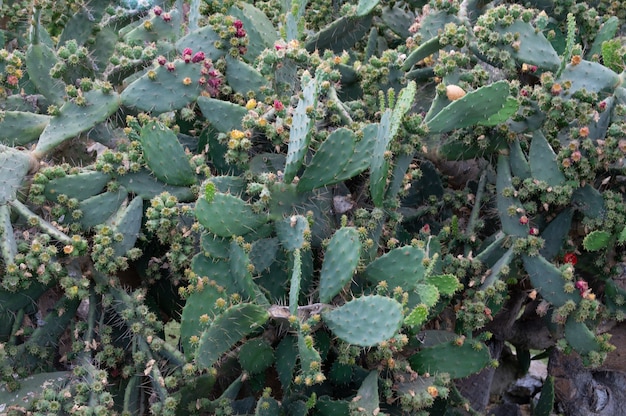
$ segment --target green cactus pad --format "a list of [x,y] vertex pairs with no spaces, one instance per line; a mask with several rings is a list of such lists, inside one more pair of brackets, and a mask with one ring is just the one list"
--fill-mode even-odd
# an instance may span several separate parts
[[276,222],[275,225],[276,233],[283,247],[287,250],[291,251],[302,248],[305,241],[305,234],[310,232],[308,220],[303,215],[295,215]]
[[530,65],[536,65],[541,71],[555,71],[559,68],[561,60],[557,53],[544,35],[530,24],[520,20],[517,20],[507,27],[497,26],[493,30],[503,36],[508,33],[515,35],[519,43],[515,48],[507,44],[501,44],[497,47],[509,52],[516,62],[519,68],[523,63]]
[[565,178],[559,167],[556,154],[541,131],[535,130],[533,134],[529,152],[530,169],[533,178],[539,180],[544,181],[550,186],[562,186],[565,182]]
[[100,193],[111,179],[111,175],[96,171],[86,171],[53,179],[47,183],[44,190],[44,194],[47,199],[53,201],[57,201],[58,195],[63,194],[70,198],[75,198],[79,200],[84,200]]
[[279,244],[279,238],[263,238],[265,239],[260,239],[253,242],[249,255],[250,261],[254,265],[256,273],[260,273],[269,268],[276,260],[278,254]]
[[597,251],[608,247],[612,235],[608,232],[600,230],[594,230],[585,236],[583,242],[583,246],[585,250],[592,251]]
[[10,218],[10,210],[9,205],[3,204],[0,207],[0,253],[5,266],[13,263],[18,250],[16,241],[14,236],[14,232]]
[[577,352],[582,355],[587,355],[592,352],[601,352],[601,345],[585,323],[576,321],[574,316],[569,316],[564,326],[564,332],[565,338],[571,347]]
[[209,25],[194,30],[178,40],[175,45],[177,50],[182,53],[185,48],[190,48],[193,52],[201,51],[205,53],[205,57],[215,62],[226,54],[227,50],[225,49],[218,49],[213,45],[218,41],[222,41],[218,33],[216,33]]
[[290,387],[294,371],[298,357],[298,350],[297,339],[292,335],[287,334],[278,344],[275,350],[275,368],[283,390],[286,391]]
[[522,208],[521,201],[513,196],[506,196],[503,194],[506,189],[510,191],[513,189],[511,173],[509,161],[509,157],[501,154],[498,159],[498,166],[496,182],[497,195],[496,202],[503,231],[509,235],[513,235],[522,237],[527,236],[529,232],[529,225],[520,223],[520,219],[523,215],[522,212],[515,212],[513,216],[507,211],[514,208]]
[[407,57],[403,63],[402,68],[405,71],[409,71],[415,64],[431,55],[440,50],[443,46],[440,44],[438,35],[420,44],[418,48],[414,49]]
[[203,88],[200,83],[202,63],[187,63],[179,58],[172,62],[174,69],[170,71],[166,65],[150,69],[142,76],[126,87],[121,95],[122,103],[128,107],[157,114],[180,109],[195,101],[200,94]]
[[189,202],[195,200],[196,197],[189,187],[181,187],[169,185],[159,181],[149,170],[140,170],[139,172],[129,173],[117,178],[118,183],[126,188],[127,191],[141,197],[145,200],[149,200],[162,193],[166,192],[176,197],[181,202]]
[[31,160],[28,154],[11,148],[0,145],[0,205],[3,205],[15,199],[24,179],[30,168]]
[[274,351],[268,341],[264,339],[257,338],[249,341],[242,345],[239,350],[238,360],[243,370],[250,374],[257,374],[264,371],[274,363]]
[[363,159],[355,160],[355,156],[363,156],[357,154],[355,150],[357,146],[355,134],[351,130],[344,128],[339,128],[331,133],[328,137],[321,145],[303,174],[298,183],[297,188],[299,192],[305,192],[320,187],[337,183],[357,175],[366,169],[367,165],[363,163],[358,163]]
[[487,366],[491,360],[488,347],[482,342],[459,338],[462,342],[450,341],[423,349],[408,359],[412,369],[422,374],[427,373],[433,374],[440,373],[447,373],[452,379],[463,378],[478,372]]
[[590,218],[600,218],[606,214],[606,210],[603,198],[599,191],[594,188],[591,184],[586,184],[585,186],[575,189],[572,195],[572,206],[581,212],[586,216]]
[[171,130],[161,123],[155,121],[151,121],[142,127],[140,137],[142,145],[144,158],[149,168],[158,179],[167,184],[177,186],[193,185],[196,181],[196,177],[183,148],[175,134]]
[[612,40],[616,38],[616,34],[620,24],[619,18],[616,16],[611,16],[602,24],[595,37],[593,43],[590,48],[586,51],[585,56],[587,59],[592,60],[595,55],[600,56],[602,53],[602,46],[603,42]]
[[[228,296],[223,293],[229,294],[237,292],[237,286],[230,274],[230,262],[226,259],[220,259],[210,258],[201,253],[199,253],[193,257],[191,267],[194,273],[201,278],[205,277],[209,279],[209,283],[208,287],[214,288],[218,286],[223,289],[210,289],[209,291],[213,290],[222,293],[222,296]],[[204,307],[210,304],[205,302]]]
[[204,252],[204,256],[211,257],[217,259],[229,259],[230,242],[227,238],[220,238],[209,232],[204,232],[201,237],[201,247]]
[[371,415],[376,415],[380,410],[379,406],[380,402],[378,387],[378,371],[371,371],[362,383],[353,402],[358,407],[360,414]]
[[529,163],[521,148],[520,144],[519,139],[515,138],[514,142],[511,142],[509,146],[510,154],[510,164],[512,175],[519,178],[523,180],[531,177],[531,168]]
[[0,143],[13,146],[25,145],[37,139],[47,126],[52,117],[44,115],[29,112],[13,111],[7,111],[0,114]]
[[418,327],[425,323],[428,317],[428,309],[427,305],[423,304],[419,304],[404,318],[404,325],[414,327]]
[[226,81],[233,91],[247,97],[250,92],[255,93],[257,98],[263,99],[270,88],[268,81],[255,68],[242,61],[228,56],[226,57],[227,67],[225,73]]
[[[308,342],[300,330],[298,333],[298,344],[297,342],[301,369],[304,377],[309,377],[313,378],[316,374],[320,372],[320,367],[322,360],[319,351],[315,347],[314,342]],[[315,369],[315,362],[317,365],[317,369]]]
[[375,206],[380,208],[382,205],[389,168],[389,159],[385,156],[389,143],[393,138],[391,134],[392,126],[392,111],[388,109],[382,115],[375,144],[374,150],[370,164],[370,193]]
[[202,96],[198,98],[197,103],[202,113],[215,129],[225,133],[233,130],[242,128],[241,123],[243,118],[248,112],[246,108],[233,103]]
[[539,399],[536,403],[534,407],[532,412],[533,416],[549,416],[553,414],[555,395],[555,381],[554,376],[549,376],[544,380],[543,386],[541,390]]
[[243,303],[232,306],[218,316],[202,334],[195,355],[196,362],[199,368],[204,369],[208,369],[218,361],[220,357],[239,341],[266,323],[269,316],[268,312],[264,308],[257,305]]
[[256,228],[264,224],[267,220],[266,216],[255,213],[250,205],[247,204],[241,199],[231,195],[222,193],[216,193],[212,202],[208,202],[204,197],[199,198],[196,204],[195,210],[198,221],[206,228],[219,237],[229,237],[243,235],[256,230]]
[[426,256],[424,251],[419,248],[411,246],[406,246],[394,249],[379,257],[367,266],[364,275],[369,281],[376,283],[387,281],[388,287],[393,288],[399,286],[406,290],[414,289],[418,283],[423,282],[425,275],[425,269],[423,261]]
[[[499,81],[479,88],[452,102],[427,121],[426,124],[431,133],[442,133],[451,131],[460,128],[468,127],[473,125],[492,124],[491,117],[497,114],[504,108],[509,108],[509,84],[505,81]],[[514,114],[514,110],[510,115]]]
[[620,85],[620,76],[605,66],[597,62],[592,62],[583,60],[576,65],[569,63],[556,81],[562,84],[569,82],[570,86],[564,93],[564,98],[568,98],[577,92],[584,89],[588,93],[592,93],[611,92]]
[[403,320],[402,305],[393,299],[377,295],[359,297],[331,311],[325,311],[322,315],[324,321],[335,336],[348,343],[355,345],[366,347],[374,346],[392,337],[399,329]]
[[83,214],[79,221],[82,228],[86,230],[104,222],[117,212],[127,195],[125,188],[121,187],[118,191],[112,192],[107,192],[90,197],[83,200],[79,204],[79,208],[83,213]]
[[425,278],[426,283],[430,284],[436,287],[441,295],[450,296],[454,294],[460,287],[460,283],[457,277],[451,274],[444,274],[438,275],[429,276]]
[[66,385],[72,374],[72,371],[61,371],[57,372],[40,373],[18,379],[20,387],[17,391],[11,391],[4,387],[0,390],[0,403],[7,408],[20,408],[22,409],[29,408],[32,403],[40,399],[45,388],[51,389],[56,388],[61,389]]
[[242,296],[243,299],[252,299],[258,304],[269,306],[269,303],[256,283],[252,280],[252,275],[248,267],[250,265],[250,261],[248,255],[242,247],[237,242],[233,240],[230,245],[230,265],[231,277],[238,291]]
[[351,281],[358,265],[360,255],[361,247],[358,231],[353,227],[343,227],[336,231],[327,246],[324,256],[324,260],[320,274],[319,290],[320,302],[324,303],[328,303]]
[[310,52],[317,50],[322,51],[326,49],[330,49],[337,54],[341,54],[344,50],[350,50],[356,42],[363,38],[369,31],[373,20],[371,15],[361,16],[362,17],[350,16],[343,16],[328,25],[318,32],[308,38],[304,46]]
[[541,255],[548,260],[552,260],[560,251],[570,231],[573,217],[573,209],[567,208],[557,215],[542,231],[541,236],[545,241],[544,246],[540,251]]
[[61,80],[50,77],[50,70],[59,61],[54,50],[42,43],[37,43],[29,46],[26,56],[26,65],[28,72],[29,78],[33,83],[39,92],[52,104],[59,106],[63,105],[66,93],[64,84]]
[[566,293],[564,290],[564,285],[566,282],[563,278],[560,270],[541,256],[532,256],[523,255],[522,258],[525,270],[528,274],[533,287],[538,290],[542,297],[549,302],[555,307],[559,307],[563,305],[568,301],[572,301],[576,303],[580,300],[580,296],[578,292]]
[[141,222],[143,215],[143,199],[140,197],[136,197],[125,207],[120,209],[115,217],[111,222],[111,225],[115,227],[116,231],[123,235],[123,241],[114,241],[113,246],[116,256],[124,256],[128,250],[134,247],[140,232]]
[[180,26],[182,22],[181,14],[177,9],[173,9],[169,12],[171,19],[167,22],[163,19],[163,15],[159,16],[154,15],[147,19],[138,23],[136,27],[124,35],[124,41],[131,44],[141,44],[160,41],[158,40],[174,40],[178,35]]
[[60,114],[51,118],[49,124],[45,127],[33,152],[34,155],[39,158],[65,141],[79,134],[92,128],[97,124],[105,120],[119,108],[120,102],[119,96],[115,92],[105,93],[99,90],[93,90],[88,92],[84,93],[85,105],[78,105],[73,102],[66,102],[60,109]]
[[513,247],[510,247],[490,268],[491,272],[488,275],[483,282],[481,286],[481,290],[484,290],[493,285],[494,282],[503,277],[503,269],[508,268],[511,262],[515,256],[514,255]]
[[317,100],[318,82],[314,79],[310,79],[307,83],[303,76],[303,93],[293,114],[287,156],[285,165],[284,178],[285,182],[290,183],[296,175],[302,164],[305,155],[309,145],[311,129],[313,126],[314,120],[309,117],[307,109],[314,108]]
[[[440,298],[440,294],[436,286],[430,284],[422,283],[418,283],[414,289],[413,294],[420,300],[417,302],[424,304],[428,307],[431,308],[436,305]],[[412,304],[416,304],[413,301]]]
[[244,57],[249,62],[253,62],[265,49],[273,47],[278,38],[276,30],[272,23],[264,13],[250,3],[243,2],[238,4],[238,8],[234,6],[229,9],[229,14],[241,20],[244,28],[248,34],[249,42],[247,46],[247,51]]
[[268,397],[262,396],[258,401],[255,410],[255,416],[274,416],[280,414],[281,407],[279,402],[272,397]]
[[357,16],[359,17],[367,15],[379,4],[380,0],[359,0],[359,2],[357,6],[356,15]]

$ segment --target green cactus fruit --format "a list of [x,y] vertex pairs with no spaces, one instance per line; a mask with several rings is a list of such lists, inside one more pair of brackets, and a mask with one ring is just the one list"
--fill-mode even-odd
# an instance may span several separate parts
[[117,212],[127,196],[126,188],[120,187],[117,191],[107,192],[90,197],[80,201],[78,209],[83,213],[79,220],[81,227],[86,230],[104,222]]
[[0,145],[0,205],[3,205],[15,199],[25,177],[30,169],[31,163],[31,159],[28,154],[6,146]]
[[35,402],[40,399],[44,389],[61,388],[65,386],[72,375],[72,371],[59,371],[55,372],[38,373],[19,379],[20,388],[15,391],[11,391],[5,388],[0,389],[0,401],[7,410],[10,408],[20,408],[24,409],[29,408]]
[[13,264],[15,256],[18,250],[16,241],[14,236],[14,232],[10,218],[10,209],[8,205],[4,204],[0,206],[0,253],[5,267],[10,264]]
[[439,275],[434,275],[426,277],[425,282],[436,287],[441,295],[450,296],[454,294],[460,287],[460,283],[457,277],[451,274],[443,274]]
[[276,222],[275,225],[276,233],[282,245],[286,250],[291,251],[302,248],[307,238],[307,236],[310,232],[308,220],[303,215],[295,215]]
[[532,416],[550,416],[553,412],[554,408],[555,392],[555,383],[554,376],[548,376],[544,381],[541,391],[539,399],[536,403],[532,411]]
[[46,185],[44,189],[44,195],[48,200],[56,202],[59,195],[64,195],[70,198],[75,198],[79,200],[84,200],[100,193],[111,179],[111,175],[96,171],[84,171],[79,173],[68,175],[50,180]]
[[156,178],[169,185],[180,186],[191,185],[196,182],[196,176],[193,169],[189,163],[189,159],[174,132],[164,125],[155,121],[151,121],[143,126],[141,130],[140,138],[143,150],[143,156],[148,166]]
[[233,90],[234,92],[242,94],[244,96],[248,96],[249,93],[254,93],[257,98],[263,99],[270,88],[269,82],[264,76],[251,66],[240,60],[227,56],[226,59],[227,67],[225,73],[226,80],[228,84]]
[[274,350],[268,341],[261,338],[256,338],[248,341],[241,346],[239,350],[238,359],[243,370],[250,374],[258,374],[264,371],[273,365],[274,361]]
[[601,218],[606,214],[606,210],[604,200],[601,193],[590,184],[586,184],[585,186],[575,189],[572,195],[572,206],[581,212],[587,217],[594,219]]
[[363,148],[365,143],[372,143],[365,135],[359,143],[353,131],[346,128],[339,128],[331,133],[320,146],[297,184],[297,188],[299,192],[305,192],[320,187],[337,183],[355,176],[367,169],[369,162],[365,159],[365,155],[372,154],[372,150],[368,149],[365,154],[358,152]]
[[419,327],[427,321],[428,315],[428,309],[427,305],[423,304],[419,304],[404,318],[404,325],[411,327]]
[[356,11],[356,16],[361,17],[370,14],[378,4],[379,4],[380,0],[359,0]]
[[122,103],[128,107],[157,114],[180,109],[196,101],[203,89],[201,70],[203,63],[186,62],[180,59],[175,60],[148,70],[139,78],[125,88],[121,95]]
[[0,144],[16,146],[25,145],[39,138],[41,134],[50,121],[51,117],[45,115],[28,112],[16,111],[7,111],[0,114]]
[[574,316],[569,316],[564,326],[564,335],[568,343],[575,351],[584,356],[592,352],[601,352],[602,347],[594,335],[585,323],[577,321]]
[[291,183],[301,166],[309,145],[311,132],[314,122],[314,118],[309,117],[310,109],[314,109],[317,101],[318,89],[318,80],[311,78],[307,71],[302,75],[302,95],[295,110],[293,115],[284,174],[284,179],[286,183]]
[[258,304],[266,306],[269,306],[269,303],[258,286],[253,280],[249,267],[250,261],[246,252],[237,242],[233,240],[230,245],[230,265],[231,277],[238,291],[244,299],[252,299]]
[[587,234],[583,240],[583,246],[585,250],[592,251],[597,251],[608,247],[611,239],[611,235],[609,232],[601,230],[595,230]]
[[278,344],[275,350],[275,366],[278,377],[284,392],[285,391],[289,390],[293,377],[294,370],[298,359],[298,340],[292,335],[285,335]]
[[275,43],[278,39],[277,32],[272,23],[263,12],[251,4],[243,2],[239,3],[237,7],[234,6],[229,9],[229,14],[241,20],[248,36],[249,42],[247,46],[247,51],[244,57],[248,62],[253,62],[265,49],[273,47]]
[[354,299],[336,309],[325,311],[322,315],[324,321],[335,336],[348,343],[364,347],[374,346],[392,337],[399,329],[403,320],[402,305],[393,299],[377,295],[371,295]]
[[533,132],[533,136],[530,147],[529,154],[530,168],[533,179],[544,181],[550,186],[562,186],[565,182],[565,178],[559,167],[556,154],[541,131],[538,130]]
[[393,288],[398,286],[407,291],[415,288],[417,284],[424,281],[425,275],[425,268],[423,261],[426,257],[425,253],[422,249],[411,246],[403,246],[405,247],[396,248],[381,256],[369,264],[365,270],[364,275],[368,280],[374,283],[378,283],[383,281],[387,282],[388,287]]
[[361,247],[358,231],[353,227],[343,227],[336,231],[327,246],[324,256],[324,260],[320,274],[319,290],[320,302],[324,303],[328,303],[350,282],[353,277],[359,262]]
[[569,293],[565,292],[564,287],[565,281],[560,270],[541,256],[540,255],[534,256],[522,255],[524,267],[528,274],[533,287],[538,290],[543,298],[557,308],[564,305],[567,301],[572,301],[576,303],[580,300],[580,295],[576,291]]
[[255,416],[274,416],[280,414],[280,403],[272,397],[265,397],[265,395],[258,400],[255,410]]
[[242,128],[241,124],[243,118],[248,112],[245,107],[233,103],[202,96],[197,99],[198,106],[205,117],[217,131],[226,133],[232,130],[237,130]]
[[541,236],[545,241],[544,246],[539,252],[542,256],[548,260],[552,260],[560,251],[570,232],[573,215],[573,209],[567,208],[558,214],[542,231]]
[[214,31],[210,25],[208,25],[203,27],[193,30],[178,40],[175,45],[177,50],[181,53],[185,48],[189,48],[194,51],[203,51],[206,58],[210,59],[215,63],[227,53],[227,49],[219,49],[215,47],[215,43],[221,40],[219,34]]
[[317,50],[321,51],[329,49],[337,54],[341,54],[344,50],[351,50],[355,43],[362,39],[369,31],[373,20],[371,15],[361,16],[344,16],[339,18],[308,38],[304,46],[310,52]]
[[253,242],[249,255],[250,260],[257,272],[260,273],[270,268],[271,265],[276,261],[280,244],[278,238],[263,238]]
[[509,52],[519,67],[524,64],[537,66],[542,71],[555,71],[559,68],[561,61],[557,53],[541,31],[537,30],[529,23],[517,19],[513,24],[506,26],[497,25],[493,30],[500,35],[501,40],[508,34],[512,34],[516,37],[515,46],[503,42],[498,44],[497,47]]
[[521,203],[518,198],[515,198],[512,194],[514,190],[512,183],[511,170],[508,156],[500,154],[498,160],[496,184],[497,193],[496,202],[503,231],[509,235],[524,237],[528,235],[529,231],[529,225],[522,220],[524,211]]
[[134,247],[136,241],[140,233],[141,224],[143,215],[143,199],[140,197],[136,197],[126,206],[120,208],[115,216],[110,220],[110,224],[115,227],[116,231],[122,234],[123,238],[121,241],[114,241],[112,247],[114,248],[116,256],[124,256],[130,249]]
[[503,272],[504,270],[509,268],[511,262],[515,256],[514,255],[513,247],[510,247],[490,268],[490,272],[485,279],[481,286],[481,290],[484,290],[493,285],[493,283],[505,275]]
[[197,198],[189,187],[182,187],[169,185],[157,180],[150,171],[143,169],[137,172],[128,173],[117,178],[118,183],[125,188],[129,192],[141,197],[145,200],[149,200],[162,193],[166,192],[174,196],[181,202],[189,202],[193,201]]
[[209,232],[206,232],[201,235],[201,247],[203,251],[205,256],[210,257],[216,259],[228,259],[230,255],[230,243],[229,239],[225,238],[220,238]]
[[210,203],[205,197],[200,197],[196,204],[195,211],[198,221],[207,229],[219,237],[224,237],[241,236],[254,231],[260,226],[267,222],[267,216],[259,214],[254,212],[252,206],[247,204],[241,199],[231,195],[217,192]]
[[353,401],[358,407],[360,413],[367,415],[376,415],[380,411],[379,404],[380,403],[378,385],[378,371],[371,371],[362,383],[358,390],[355,398]]
[[596,93],[612,93],[620,84],[620,80],[619,75],[600,63],[583,60],[577,64],[569,63],[556,81],[560,85],[568,84],[570,88],[564,89],[563,96],[566,99],[572,97],[577,91],[585,90],[587,94]]
[[222,355],[243,338],[254,332],[268,321],[269,315],[265,308],[257,305],[245,303],[243,303],[232,306],[216,317],[210,325],[202,334],[195,355],[196,363],[200,369],[207,369],[214,365]]
[[442,133],[475,125],[495,125],[505,120],[517,111],[517,107],[513,106],[509,96],[509,84],[505,81],[500,81],[481,87],[464,95],[460,98],[454,100],[426,122],[427,127],[431,133]]
[[515,138],[509,145],[510,164],[512,175],[519,178],[523,180],[531,177],[531,167],[522,149],[518,138]]
[[[585,58],[589,60],[594,60],[594,55],[598,56],[602,56],[602,46],[605,41],[611,41],[616,38],[616,34],[620,24],[618,16],[611,16],[601,25],[598,31],[590,48],[585,52]],[[606,64],[606,61],[603,62]]]
[[92,90],[83,94],[85,105],[79,105],[72,101],[66,102],[60,109],[60,113],[50,119],[49,124],[45,127],[32,154],[39,159],[44,155],[65,141],[78,135],[79,134],[92,128],[99,123],[104,121],[118,109],[120,104],[120,98],[115,92],[105,93],[99,90]]
[[27,52],[25,61],[28,72],[29,78],[33,83],[39,93],[40,93],[52,104],[59,106],[63,105],[66,93],[65,86],[61,80],[50,77],[50,70],[58,61],[56,54],[50,47],[42,43],[30,44]]
[[453,379],[466,377],[470,375],[478,372],[487,366],[491,360],[489,350],[485,344],[479,341],[466,339],[462,336],[457,336],[455,340],[438,344],[434,346],[425,348],[413,355],[408,359],[412,369],[422,374],[427,373],[433,374],[442,373],[447,373]]
[[153,15],[149,18],[138,23],[135,28],[124,35],[124,42],[132,44],[142,44],[166,40],[172,41],[178,37],[182,19],[181,13],[177,9],[173,9],[168,12],[169,19],[164,18],[164,12],[159,16]]

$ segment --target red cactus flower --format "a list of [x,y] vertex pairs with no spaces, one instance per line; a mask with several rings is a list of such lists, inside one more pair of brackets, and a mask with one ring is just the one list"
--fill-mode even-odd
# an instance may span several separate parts
[[531,227],[529,231],[529,234],[535,236],[537,236],[539,233],[539,229],[535,227]]
[[237,29],[242,29],[243,27],[243,22],[240,20],[238,19],[233,22],[233,26]]
[[579,290],[581,296],[583,296],[589,289],[589,287],[587,282],[583,280],[580,280],[575,283],[575,288]]
[[160,16],[161,15],[163,11],[161,7],[159,6],[155,6],[153,9],[153,11],[156,16]]
[[572,266],[576,265],[577,261],[577,256],[573,253],[566,253],[563,259],[565,263],[568,263],[572,265]]
[[236,30],[235,37],[240,38],[242,38],[246,36],[246,31],[244,29],[240,28],[239,28]]
[[522,225],[528,224],[529,220],[527,216],[526,215],[522,215],[519,220],[519,223]]
[[158,64],[162,66],[166,64],[167,62],[166,58],[165,57],[161,55],[162,56],[158,56],[157,59]]
[[164,22],[170,22],[171,20],[171,14],[169,13],[162,13],[161,16]]
[[276,111],[282,111],[284,108],[284,106],[282,102],[278,100],[274,100],[273,106]]
[[171,62],[170,62],[165,65],[166,69],[170,72],[173,72],[176,68],[175,69],[175,64]]
[[182,54],[185,55],[191,55],[193,54],[193,50],[190,48],[188,47],[184,49]]

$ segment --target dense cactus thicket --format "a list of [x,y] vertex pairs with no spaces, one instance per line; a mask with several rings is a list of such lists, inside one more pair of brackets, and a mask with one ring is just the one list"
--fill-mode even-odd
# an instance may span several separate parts
[[[588,367],[598,367],[614,347],[604,326],[626,318],[624,173],[626,168],[625,3],[617,1],[531,0],[522,2],[354,0],[179,1],[158,3],[102,0],[12,1],[1,2],[0,40],[0,413],[44,415],[214,415],[425,415],[482,414],[485,405],[465,382],[498,366],[503,345],[516,351],[523,374],[533,354],[543,358],[552,350],[579,355]],[[548,415],[554,407],[554,387],[549,377],[533,414]],[[479,387],[488,398],[489,383]],[[534,332],[550,334],[537,341]]]

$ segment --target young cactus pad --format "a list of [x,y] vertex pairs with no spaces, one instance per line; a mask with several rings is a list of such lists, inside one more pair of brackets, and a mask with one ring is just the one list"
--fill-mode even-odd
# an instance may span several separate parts
[[361,247],[358,231],[352,227],[346,227],[338,230],[333,236],[326,248],[324,259],[320,276],[319,294],[321,302],[326,303],[331,301],[333,297],[339,293],[342,288],[350,282],[358,265]]
[[336,309],[324,312],[322,316],[325,323],[334,334],[342,340],[351,344],[366,347],[374,346],[392,337],[399,329],[403,321],[402,305],[393,299],[377,295],[372,295],[354,299]]

